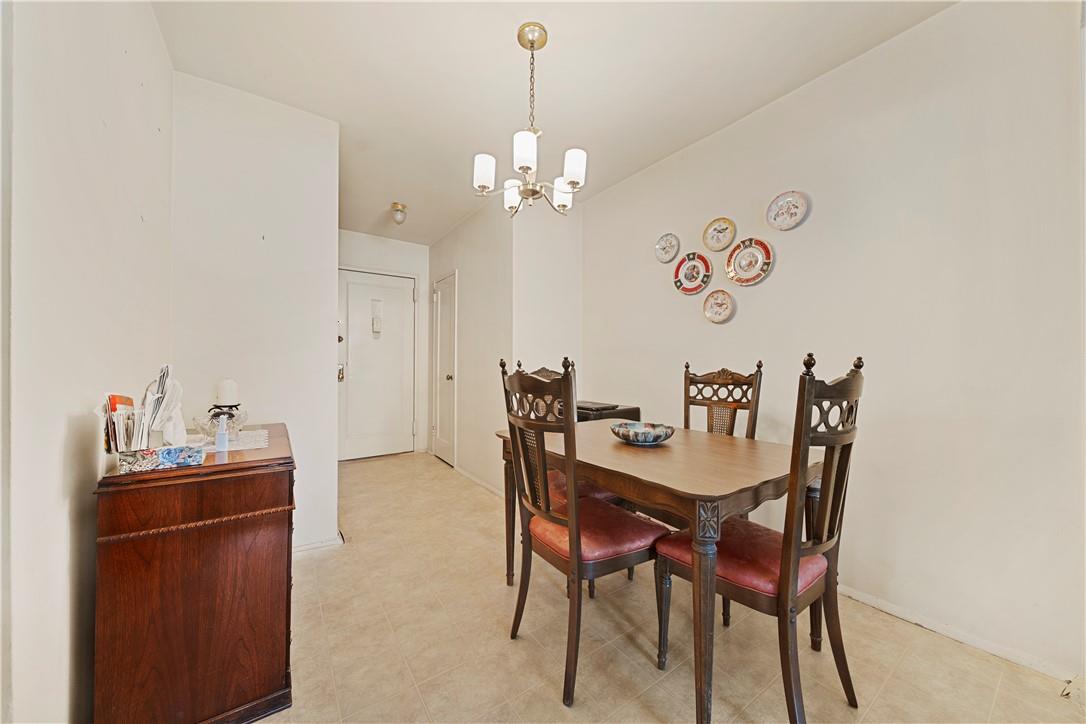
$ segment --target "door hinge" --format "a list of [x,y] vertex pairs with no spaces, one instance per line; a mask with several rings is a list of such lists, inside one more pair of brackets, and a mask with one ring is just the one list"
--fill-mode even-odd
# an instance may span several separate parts
[[417,287],[413,287],[412,292],[413,302],[417,302],[418,300],[418,291]]

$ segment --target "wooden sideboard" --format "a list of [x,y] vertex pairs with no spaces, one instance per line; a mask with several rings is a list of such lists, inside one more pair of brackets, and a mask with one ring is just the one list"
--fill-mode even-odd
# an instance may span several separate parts
[[291,705],[289,658],[292,517],[294,461],[285,424],[268,425],[268,448],[208,454],[204,465],[103,477],[96,491],[98,504],[95,633],[94,705],[96,722],[250,722]]

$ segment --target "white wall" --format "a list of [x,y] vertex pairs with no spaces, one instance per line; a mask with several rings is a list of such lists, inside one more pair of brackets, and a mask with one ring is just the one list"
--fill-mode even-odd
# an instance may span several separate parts
[[[815,373],[831,377],[844,372],[855,354],[865,355],[867,380],[842,555],[842,582],[867,600],[983,648],[1063,677],[1083,672],[1083,207],[1079,5],[963,3],[948,10],[736,123],[594,197],[584,207],[584,365],[608,373],[593,375],[583,397],[640,402],[647,420],[681,421],[681,401],[675,384],[687,359],[699,370],[726,366],[749,370],[759,357],[766,363],[759,437],[788,441],[801,358],[810,350],[820,358]],[[710,255],[717,268],[711,288],[728,287],[738,300],[734,320],[716,327],[702,317],[703,296],[683,297],[671,287],[672,266],[656,263],[651,246],[665,230],[679,233],[685,250],[700,249],[703,224],[721,213],[736,219],[740,236],[768,239],[779,257],[773,273],[757,287],[738,289],[723,276],[724,252]],[[808,220],[796,230],[775,233],[764,223],[764,207],[776,193],[793,188],[806,190],[814,202]]]
[[[580,206],[576,206],[563,218],[544,205],[531,208],[525,208],[510,222],[513,228],[513,352],[515,358],[523,361],[526,369],[536,369],[543,365],[559,371],[562,357],[567,356],[577,364],[582,358],[582,223]],[[578,364],[578,384],[584,385]]]
[[301,547],[333,542],[337,539],[336,390],[336,338],[338,211],[338,124],[320,117],[182,73],[174,73],[173,284],[176,374],[185,386],[186,416],[203,413],[213,400],[216,380],[227,376],[236,379],[251,422],[286,422],[297,463],[294,546]]
[[500,444],[493,434],[506,426],[498,363],[500,358],[511,359],[512,340],[512,228],[506,213],[495,202],[471,216],[430,248],[430,278],[435,281],[458,271],[457,424],[456,462],[458,470],[495,491],[501,491],[503,478]]
[[430,398],[430,371],[429,322],[430,316],[429,247],[423,245],[340,229],[339,234],[339,266],[343,268],[415,277],[418,296],[415,318],[415,414],[416,423],[415,451],[425,451],[431,447],[429,416]]
[[11,238],[11,415],[16,422],[11,431],[11,578],[11,716],[14,721],[88,721],[91,716],[95,524],[94,488],[98,477],[102,435],[93,407],[102,404],[104,393],[141,390],[170,356],[170,310],[164,282],[169,273],[171,131],[171,65],[149,4],[29,4],[14,6]]

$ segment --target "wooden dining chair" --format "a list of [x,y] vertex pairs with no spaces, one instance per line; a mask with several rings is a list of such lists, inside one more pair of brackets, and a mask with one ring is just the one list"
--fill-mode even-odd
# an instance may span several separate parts
[[[684,380],[684,429],[690,429],[690,414],[692,405],[706,408],[707,430],[711,433],[733,436],[738,412],[746,411],[746,439],[755,439],[762,379],[762,360],[757,360],[755,372],[746,375],[724,368],[704,374],[691,374],[689,362],[685,363]],[[725,627],[730,625],[730,601],[725,595],[722,599],[722,622]]]
[[[857,358],[848,374],[828,383],[814,377],[815,357],[808,353],[800,376],[783,533],[735,516],[723,521],[715,565],[717,592],[778,619],[779,650],[790,722],[805,722],[800,681],[796,618],[803,609],[820,600],[822,604],[832,651],[849,706],[859,707],[845,656],[837,597],[839,545],[852,450],[857,431],[857,411],[863,385],[862,358]],[[666,667],[671,573],[690,581],[692,560],[690,532],[681,532],[657,541],[656,583],[659,614],[658,667]],[[805,540],[806,479],[811,446],[824,448],[820,502]]]
[[[579,496],[576,475],[576,415],[563,415],[561,410],[575,410],[575,365],[566,357],[561,374],[544,368],[527,374],[518,362],[516,371],[508,374],[504,359],[500,363],[522,531],[522,565],[517,602],[510,636],[515,640],[522,619],[528,591],[533,552],[566,575],[569,601],[569,611],[563,704],[573,704],[580,631],[582,581],[621,571],[654,558],[653,542],[669,533],[666,527],[599,498]],[[563,469],[569,493],[560,504],[551,497],[547,474],[549,470],[545,433],[561,434],[563,441]]]
[[689,362],[685,363],[684,380],[684,429],[690,429],[690,414],[692,406],[706,407],[707,431],[715,434],[733,435],[738,411],[746,411],[746,438],[754,440],[757,424],[763,364],[760,359],[753,374],[743,374],[724,368],[704,374],[691,374]]

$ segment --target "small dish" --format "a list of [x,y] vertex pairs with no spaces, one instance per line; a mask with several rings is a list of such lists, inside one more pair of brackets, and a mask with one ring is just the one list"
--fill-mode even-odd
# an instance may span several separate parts
[[774,198],[767,208],[766,215],[767,223],[775,229],[783,231],[792,229],[800,224],[805,220],[809,207],[809,199],[805,193],[793,190],[780,194]]
[[736,229],[734,221],[727,217],[719,217],[708,223],[703,232],[703,243],[708,250],[713,251],[721,251],[728,247],[735,239]]
[[673,233],[664,233],[658,240],[654,248],[655,256],[660,263],[668,263],[676,257],[680,247],[680,241],[678,236]]
[[673,426],[656,423],[630,422],[612,423],[610,428],[613,434],[625,443],[637,446],[649,447],[658,446],[672,436],[675,430]]
[[732,296],[725,290],[719,289],[712,292],[707,296],[703,305],[703,311],[706,318],[710,321],[716,324],[721,324],[729,320],[734,312],[735,305]]

